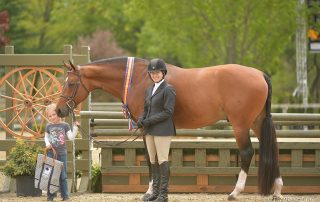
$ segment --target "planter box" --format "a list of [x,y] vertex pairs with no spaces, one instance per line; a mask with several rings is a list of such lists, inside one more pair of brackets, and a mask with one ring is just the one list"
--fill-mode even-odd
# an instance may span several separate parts
[[17,176],[16,179],[16,192],[17,196],[41,196],[42,194],[42,190],[38,189],[34,187],[34,177],[30,176]]

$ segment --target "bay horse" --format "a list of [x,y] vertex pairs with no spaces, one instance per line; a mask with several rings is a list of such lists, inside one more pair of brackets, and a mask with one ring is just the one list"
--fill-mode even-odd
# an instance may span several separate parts
[[[174,121],[177,128],[198,128],[210,125],[222,119],[228,119],[232,125],[241,160],[241,168],[235,188],[228,197],[229,200],[235,200],[245,186],[247,175],[254,152],[248,130],[252,129],[259,140],[259,161],[258,184],[260,194],[267,195],[274,189],[274,198],[281,198],[281,191],[283,184],[279,169],[276,133],[271,118],[271,102],[272,88],[270,78],[258,69],[234,64],[229,64],[209,67],[185,69],[166,63],[168,71],[165,79],[176,89],[176,104],[174,114]],[[61,117],[67,116],[74,106],[85,100],[92,90],[99,89],[109,93],[123,101],[124,78],[126,73],[127,57],[120,57],[96,61],[82,66],[70,64],[64,64],[68,70],[62,94],[57,104],[57,114]],[[130,91],[127,97],[127,105],[133,120],[136,121],[143,111],[144,99],[144,92],[152,83],[147,71],[148,60],[135,57]]]

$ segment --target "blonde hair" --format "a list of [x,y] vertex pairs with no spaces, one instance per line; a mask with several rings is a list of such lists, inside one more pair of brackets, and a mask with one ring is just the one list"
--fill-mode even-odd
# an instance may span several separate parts
[[52,103],[46,107],[46,112],[50,111],[51,110],[56,110],[57,105],[54,103]]
[[[49,104],[51,105],[46,106],[45,112],[46,114],[46,116],[48,116],[48,112],[51,111],[55,111],[57,107],[58,106],[54,103]],[[60,121],[63,121],[64,119],[60,117],[59,116]]]

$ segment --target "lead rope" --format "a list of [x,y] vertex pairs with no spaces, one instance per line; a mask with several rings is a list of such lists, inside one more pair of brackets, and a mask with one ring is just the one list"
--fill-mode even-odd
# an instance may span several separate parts
[[136,134],[139,128],[137,128],[133,131],[135,132],[132,132],[130,136],[126,139],[120,142],[116,143],[112,145],[109,146],[117,146],[128,141],[130,138],[136,135],[136,137],[132,140],[130,141],[133,142],[143,134],[143,132],[139,134],[140,133]]
[[[76,162],[75,164],[76,159],[74,158],[76,158],[75,153],[75,142],[73,139],[72,143],[72,147],[73,163],[73,183],[74,181],[73,187],[73,191],[76,192],[77,188],[76,170]],[[76,120],[75,118],[75,114],[73,110],[72,111],[72,132],[74,129],[73,124],[74,124]]]
[[[126,142],[131,138],[134,136],[137,136],[132,140],[129,142],[133,142],[137,139],[142,135],[142,136],[144,135],[144,131],[143,131],[140,133],[138,133],[139,128],[136,128],[127,139],[117,143],[110,145],[106,145],[109,147],[119,146],[121,144]],[[73,187],[75,193],[77,187],[76,176],[76,171],[75,160],[76,162],[75,153],[75,141],[72,141],[72,145],[73,163],[73,176],[74,185]],[[72,117],[72,130],[73,128],[73,124],[76,120],[75,114],[73,109],[71,109]],[[98,142],[90,135],[89,136],[90,142]],[[77,127],[80,129],[80,134],[84,135],[84,132],[82,127],[80,126]]]

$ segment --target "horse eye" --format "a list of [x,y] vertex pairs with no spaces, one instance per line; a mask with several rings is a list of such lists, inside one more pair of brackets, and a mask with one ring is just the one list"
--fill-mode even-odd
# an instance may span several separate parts
[[70,83],[69,81],[68,86],[70,86],[70,87],[75,85],[75,83]]

